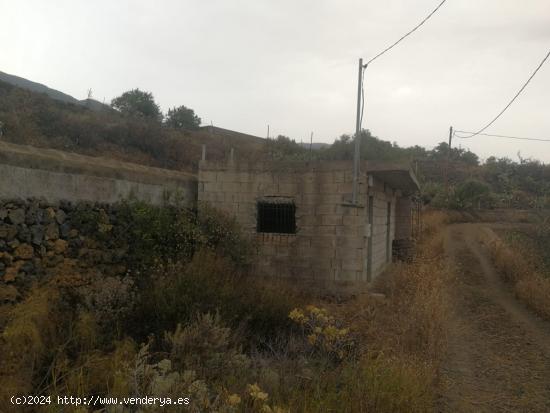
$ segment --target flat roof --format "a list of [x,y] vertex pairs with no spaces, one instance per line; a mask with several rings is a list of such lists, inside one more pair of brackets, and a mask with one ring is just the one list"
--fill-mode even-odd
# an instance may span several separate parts
[[[248,172],[293,173],[316,172],[343,171],[353,171],[353,161],[316,161],[239,161],[232,163],[226,161],[222,162],[216,161],[199,161],[199,169],[205,171],[227,171]],[[405,193],[410,194],[419,190],[419,184],[409,162],[383,161],[362,161],[360,167],[361,173],[374,176],[394,188],[402,190]]]
[[404,162],[380,161],[366,161],[366,170],[368,175],[371,175],[385,182],[394,188],[402,190],[407,194],[413,193],[419,190],[420,186],[416,176],[408,163]]

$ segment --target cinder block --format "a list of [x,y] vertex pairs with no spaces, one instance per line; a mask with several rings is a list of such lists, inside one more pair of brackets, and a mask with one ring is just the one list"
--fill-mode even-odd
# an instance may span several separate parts
[[333,214],[335,215],[320,215],[321,217],[321,225],[325,226],[326,225],[334,226],[338,226],[342,225],[343,221],[343,217],[340,215]]
[[331,182],[322,182],[319,186],[319,191],[322,193],[329,193],[336,194],[341,192],[339,189],[339,185],[344,185]]
[[319,236],[326,235],[336,235],[335,228],[337,228],[333,225],[321,225],[323,226],[314,227],[312,232],[316,235],[321,235]]
[[353,216],[343,216],[342,219],[342,224],[347,227],[352,227],[365,226],[367,221],[363,218],[365,217]]
[[352,183],[347,182],[345,183],[341,183],[337,184],[337,193],[350,193],[353,191],[353,187]]
[[314,211],[316,215],[325,215],[336,214],[336,205],[334,204],[321,204],[316,206]]

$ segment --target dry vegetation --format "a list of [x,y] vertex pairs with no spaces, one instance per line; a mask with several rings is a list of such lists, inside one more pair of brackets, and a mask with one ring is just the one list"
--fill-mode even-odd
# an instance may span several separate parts
[[[191,226],[188,220],[179,220],[184,229],[169,234],[182,242],[175,262],[167,251],[133,245],[140,263],[140,272],[131,284],[122,280],[100,288],[85,289],[87,295],[93,293],[95,298],[91,304],[81,297],[82,291],[47,280],[37,283],[25,299],[11,309],[8,323],[1,335],[0,394],[3,406],[11,394],[131,396],[140,395],[190,397],[193,406],[168,411],[205,412],[423,412],[433,410],[438,367],[445,349],[447,312],[443,292],[446,274],[440,230],[447,220],[441,213],[431,213],[425,220],[424,236],[413,263],[397,265],[377,287],[378,294],[365,294],[339,303],[294,291],[283,283],[257,279],[247,270],[246,245],[221,216],[213,215],[199,220],[199,226]],[[141,206],[129,212],[133,219],[147,223],[156,222],[157,232],[136,238],[151,240],[167,229],[160,223],[174,220],[170,215],[154,222],[152,214]],[[132,411],[130,407],[103,407],[106,412]],[[53,405],[41,411],[58,411],[58,406]],[[85,411],[72,406],[63,411]]]
[[543,255],[548,253],[547,247],[548,243],[547,234],[548,230],[547,223],[541,225],[535,233],[527,234],[515,231],[508,231],[502,238],[489,229],[484,230],[481,241],[488,246],[495,266],[505,281],[512,285],[518,298],[523,301],[535,312],[542,317],[550,320],[550,270],[544,262],[545,257]]

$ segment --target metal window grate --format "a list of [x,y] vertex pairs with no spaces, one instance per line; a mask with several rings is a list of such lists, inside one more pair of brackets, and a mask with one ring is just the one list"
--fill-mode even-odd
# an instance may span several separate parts
[[275,233],[296,234],[296,221],[295,217],[296,207],[294,203],[288,202],[267,202],[263,201],[257,203],[257,232],[262,233]]

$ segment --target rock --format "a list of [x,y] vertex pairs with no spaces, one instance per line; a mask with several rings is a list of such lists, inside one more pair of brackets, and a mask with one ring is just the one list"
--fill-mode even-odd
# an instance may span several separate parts
[[0,252],[2,252],[6,251],[7,247],[7,245],[5,241],[1,239],[0,240]]
[[68,242],[64,240],[60,239],[59,239],[55,241],[54,248],[55,253],[60,254],[65,254],[67,250],[68,246]]
[[26,224],[22,224],[17,227],[18,232],[17,236],[20,242],[29,243],[32,241],[32,235],[30,230],[27,226]]
[[20,244],[19,240],[17,239],[11,240],[13,241],[8,242],[8,246],[13,250],[15,250]]
[[63,210],[59,209],[56,214],[55,217],[57,223],[61,225],[62,224],[65,222],[67,216],[65,212]]
[[59,238],[59,229],[57,224],[55,223],[51,223],[46,227],[45,234],[45,239],[48,240],[55,240]]
[[0,225],[0,239],[6,239],[4,240],[10,241],[14,239],[17,234],[17,227],[14,225]]
[[6,267],[7,266],[11,266],[11,265],[13,261],[13,256],[7,252],[3,252],[1,253],[0,254],[0,261],[4,263]]
[[25,261],[23,265],[21,266],[20,270],[24,272],[28,275],[33,275],[35,268],[34,263],[31,261]]
[[45,224],[49,224],[54,222],[56,217],[56,213],[54,209],[51,207],[49,207],[44,210],[44,216],[42,222]]
[[44,237],[44,228],[40,225],[35,225],[30,228],[30,230],[32,238],[32,243],[36,245],[40,245],[43,241]]
[[13,282],[15,281],[19,273],[19,267],[14,266],[12,267],[7,268],[3,278],[4,282],[8,283]]
[[79,233],[77,229],[71,229],[68,234],[69,238],[74,238],[78,237]]
[[18,209],[13,209],[8,211],[8,219],[11,223],[16,225],[21,224],[25,222],[25,210],[21,208],[16,208]]
[[1,208],[0,211],[0,220],[4,220],[8,215],[8,213],[7,209],[3,208]]
[[11,285],[0,285],[0,303],[12,303],[17,301],[19,297],[19,293],[15,286]]
[[34,250],[32,246],[28,244],[21,244],[15,249],[14,256],[21,259],[25,260],[29,260],[33,258],[34,254]]
[[63,238],[69,238],[69,235],[71,231],[70,224],[67,222],[63,222],[65,223],[60,224],[60,236]]

